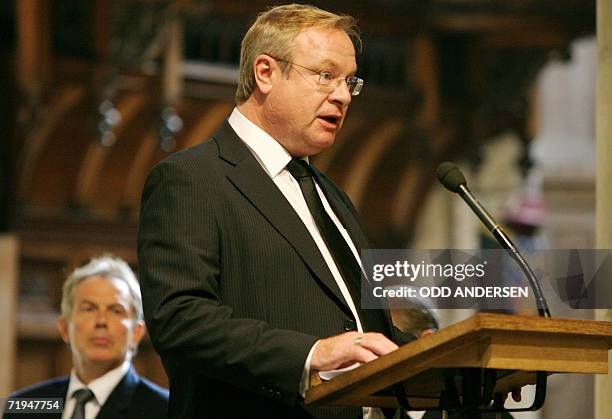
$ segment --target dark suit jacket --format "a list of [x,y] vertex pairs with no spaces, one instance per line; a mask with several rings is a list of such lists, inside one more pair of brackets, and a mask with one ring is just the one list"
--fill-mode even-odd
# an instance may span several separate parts
[[[111,393],[97,415],[96,419],[167,419],[168,401],[168,391],[139,376],[132,366]],[[69,382],[69,376],[49,380],[29,387],[14,393],[10,397],[35,398],[66,398]],[[5,414],[2,418],[28,419],[61,418],[61,413],[44,415],[40,414]]]
[[[227,122],[211,140],[171,156],[154,167],[145,184],[142,200],[138,247],[139,271],[147,325],[153,344],[161,356],[170,379],[170,416],[174,418],[219,418],[232,417],[303,418],[308,417],[351,418],[361,416],[360,408],[330,409],[304,407],[298,394],[299,383],[307,355],[316,340],[355,329],[354,319],[313,239],[289,203]],[[323,174],[316,179],[359,250],[366,247],[366,239],[349,198]],[[360,310],[365,329],[389,334],[390,319],[387,310]]]

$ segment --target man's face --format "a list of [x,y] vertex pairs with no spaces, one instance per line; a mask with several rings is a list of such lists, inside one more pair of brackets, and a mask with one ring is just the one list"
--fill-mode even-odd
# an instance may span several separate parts
[[[330,71],[333,78],[344,78],[354,75],[356,71],[355,51],[352,42],[345,32],[340,30],[317,28],[306,28],[295,38],[291,61],[296,64],[291,67],[288,74],[282,74],[279,69],[273,75],[271,89],[264,112],[265,119],[268,126],[266,130],[294,156],[302,157],[316,154],[333,144],[335,138],[344,121],[351,99],[346,83],[342,82],[336,90],[330,93],[321,90],[317,85],[320,71]],[[314,70],[310,71],[299,66]]]
[[129,357],[129,348],[137,346],[144,333],[144,326],[142,322],[136,321],[134,311],[132,307],[132,298],[127,284],[119,279],[95,276],[82,281],[74,288],[73,307],[69,318],[60,317],[58,327],[64,341],[70,344],[74,363],[77,370],[90,368],[97,371],[101,369],[108,371],[122,364]]

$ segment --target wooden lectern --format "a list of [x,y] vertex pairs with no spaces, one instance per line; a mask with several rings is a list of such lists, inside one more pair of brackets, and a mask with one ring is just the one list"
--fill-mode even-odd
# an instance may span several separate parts
[[534,404],[528,410],[538,409],[544,401],[546,376],[551,373],[575,373],[608,374],[608,352],[612,344],[612,322],[519,316],[488,313],[481,313],[405,345],[395,351],[328,381],[321,381],[317,374],[313,374],[305,400],[305,404],[393,407],[404,406],[416,411],[443,406],[447,410],[464,409],[468,406],[481,408],[488,403],[499,407],[503,406],[503,396],[513,389],[537,383],[539,387]]

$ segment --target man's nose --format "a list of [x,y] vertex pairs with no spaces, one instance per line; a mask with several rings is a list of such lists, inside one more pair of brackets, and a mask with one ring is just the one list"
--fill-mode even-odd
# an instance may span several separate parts
[[346,80],[341,80],[336,88],[331,92],[329,96],[330,100],[341,105],[346,106],[350,104],[352,99],[352,96],[349,90]]
[[105,310],[98,310],[96,316],[96,325],[97,327],[102,326],[106,326],[107,322],[107,314]]

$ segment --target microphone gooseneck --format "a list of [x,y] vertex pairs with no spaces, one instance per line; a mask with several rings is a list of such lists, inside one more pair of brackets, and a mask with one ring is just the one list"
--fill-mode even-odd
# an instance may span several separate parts
[[436,174],[438,179],[445,187],[451,191],[459,194],[486,227],[492,234],[501,246],[506,249],[524,273],[533,291],[540,316],[545,317],[551,317],[549,309],[540,287],[538,279],[520,252],[499,224],[493,218],[480,203],[468,188],[466,180],[459,168],[453,162],[444,162],[437,167]]

